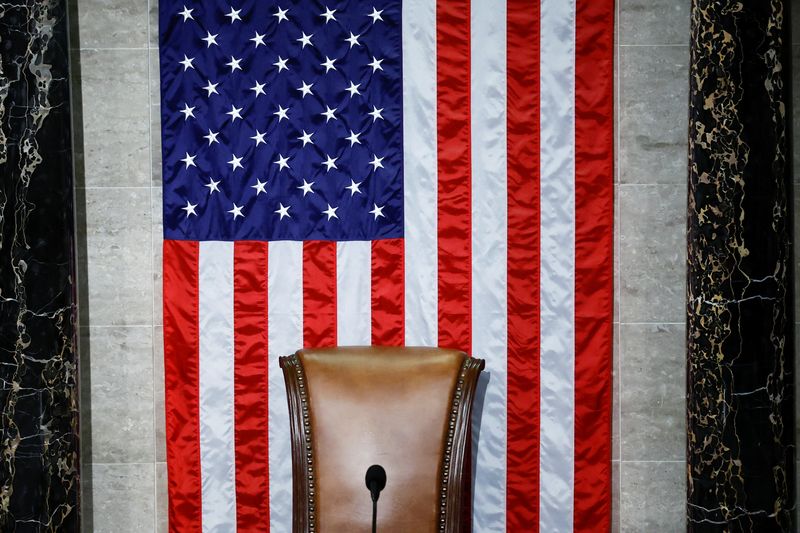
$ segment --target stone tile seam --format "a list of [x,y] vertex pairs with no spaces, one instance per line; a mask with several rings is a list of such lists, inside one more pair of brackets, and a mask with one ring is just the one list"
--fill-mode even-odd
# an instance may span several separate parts
[[619,48],[640,47],[644,48],[645,47],[684,47],[689,48],[689,43],[682,44],[684,43],[641,43],[637,44],[633,43],[629,44],[624,44],[620,43],[618,46]]
[[151,186],[120,186],[113,185],[109,186],[90,186],[76,187],[76,190],[103,190],[130,189],[147,190],[155,188]]
[[615,461],[621,464],[636,464],[640,463],[645,464],[657,464],[661,463],[670,464],[674,464],[678,463],[685,464],[686,460],[678,460],[674,459],[668,460],[621,460]]
[[657,186],[664,187],[666,186],[674,188],[681,185],[686,186],[686,181],[675,181],[673,182],[649,182],[645,183],[623,182],[618,183],[619,186],[628,188],[632,187],[649,186],[647,187]]
[[[153,227],[155,221],[153,217],[153,202],[154,198],[152,182],[153,178],[153,97],[152,84],[153,80],[152,61],[152,50],[151,27],[152,17],[147,16],[147,50],[148,108],[148,155],[151,185],[148,187],[149,193],[150,238],[151,272],[155,273],[159,267],[156,263],[155,242]],[[158,351],[153,341],[151,345],[152,371],[152,404],[153,458],[153,500],[154,504],[153,523],[153,531],[157,531],[159,523],[159,499],[158,464],[156,460],[158,456],[158,427],[156,374],[156,355]],[[151,339],[155,341],[155,320],[157,304],[155,287],[153,285],[151,295],[151,320],[152,326]],[[147,14],[151,12],[151,0],[147,0]]]
[[633,322],[629,322],[621,321],[616,324],[623,325],[684,325],[685,327],[686,321],[680,322],[658,321]]
[[166,465],[166,462],[155,462],[151,461],[149,462],[94,462],[90,463],[91,465],[111,467],[116,466],[141,466],[162,465]]
[[108,51],[147,51],[152,49],[147,46],[143,47],[92,47],[70,48],[71,51],[99,51],[103,52]]
[[81,325],[78,327],[82,329],[101,328],[150,328],[154,326],[153,324],[121,324],[117,325],[111,324],[98,324],[94,325],[90,324],[88,325]]

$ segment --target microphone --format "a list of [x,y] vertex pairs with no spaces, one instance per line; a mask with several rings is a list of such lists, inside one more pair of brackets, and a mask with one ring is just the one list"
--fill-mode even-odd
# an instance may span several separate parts
[[367,470],[365,477],[366,486],[370,492],[373,504],[372,523],[372,533],[376,533],[377,515],[377,503],[380,493],[386,487],[386,473],[383,467],[379,465],[372,465]]

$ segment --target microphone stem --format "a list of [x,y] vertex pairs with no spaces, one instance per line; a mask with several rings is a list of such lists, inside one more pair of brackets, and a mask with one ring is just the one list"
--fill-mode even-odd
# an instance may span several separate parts
[[373,498],[372,517],[372,533],[376,533],[377,513],[377,500]]

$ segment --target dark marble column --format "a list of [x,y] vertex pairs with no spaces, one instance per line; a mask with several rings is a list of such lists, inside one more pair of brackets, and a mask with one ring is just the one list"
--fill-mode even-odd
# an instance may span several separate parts
[[6,0],[0,3],[0,191],[0,421],[0,531],[31,532],[78,531],[78,421],[77,356],[75,346],[75,275],[73,185],[69,104],[66,0]]
[[791,233],[791,155],[790,150],[788,0],[692,0],[689,155],[687,315],[688,531],[758,532],[795,531],[794,502],[794,377]]

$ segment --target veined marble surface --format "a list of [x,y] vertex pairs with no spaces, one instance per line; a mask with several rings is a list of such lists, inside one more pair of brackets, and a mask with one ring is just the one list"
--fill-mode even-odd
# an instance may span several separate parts
[[78,491],[78,413],[77,358],[75,347],[75,271],[72,162],[69,105],[66,0],[11,0],[0,3],[0,158],[0,346],[0,531],[30,532],[77,531],[79,523]]
[[789,96],[787,1],[742,2],[731,0],[693,0],[692,5],[692,29],[690,83],[687,318],[688,531],[795,531],[794,456],[794,349],[792,340],[791,187],[788,105]]

